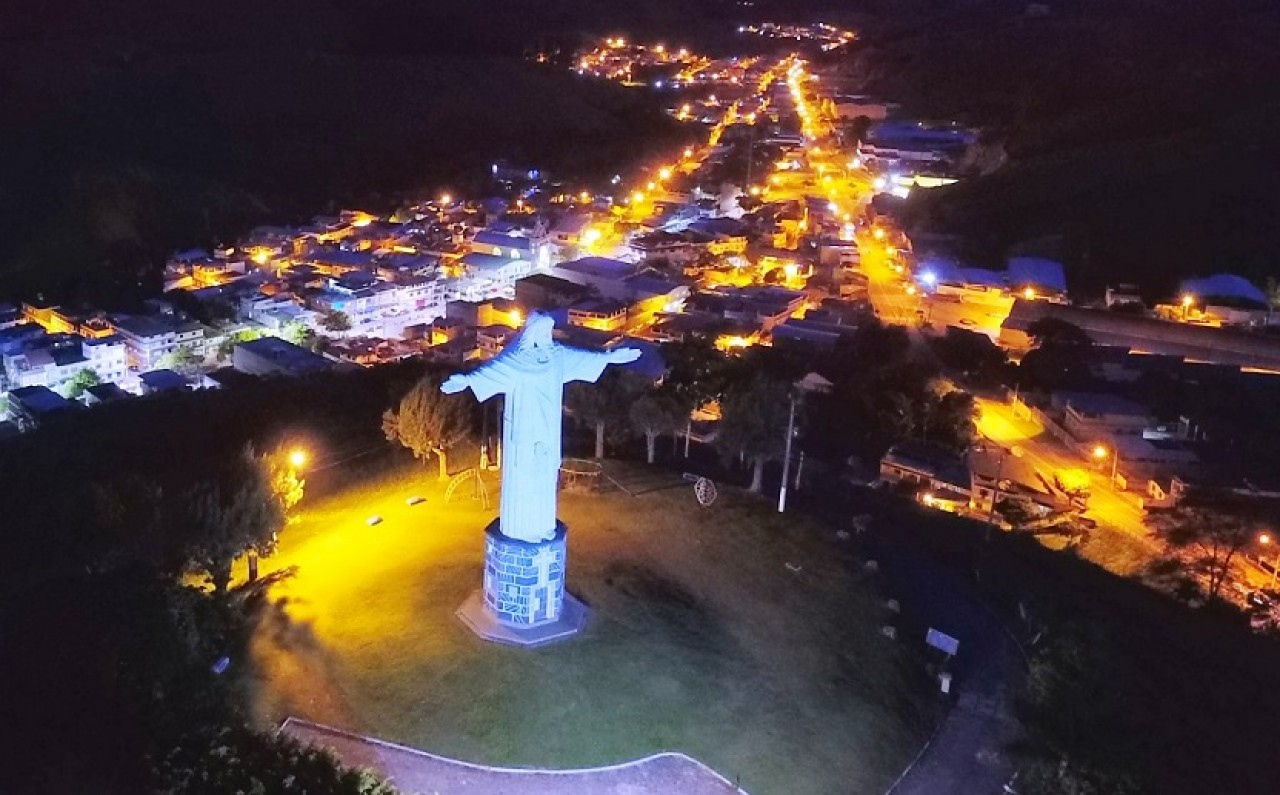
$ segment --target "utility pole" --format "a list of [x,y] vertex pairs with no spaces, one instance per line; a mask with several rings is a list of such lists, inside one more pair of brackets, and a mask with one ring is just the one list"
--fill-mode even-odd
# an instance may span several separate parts
[[990,543],[991,537],[991,529],[993,525],[994,516],[1000,495],[1000,483],[1002,479],[1005,460],[1008,454],[1008,448],[1002,448],[1002,453],[999,459],[995,480],[993,484],[991,504],[987,516],[987,525],[985,531],[985,540]]
[[778,512],[782,514],[785,510],[787,491],[787,483],[790,472],[790,462],[794,428],[796,402],[794,394],[790,399],[789,416],[785,442],[784,465],[778,500]]

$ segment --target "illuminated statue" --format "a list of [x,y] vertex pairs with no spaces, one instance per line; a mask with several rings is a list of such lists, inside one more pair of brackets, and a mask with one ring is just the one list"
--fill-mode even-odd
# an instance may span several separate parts
[[561,463],[561,425],[564,384],[571,381],[596,382],[607,365],[633,362],[641,355],[637,349],[621,348],[605,352],[590,351],[557,344],[553,339],[554,320],[549,316],[536,312],[530,316],[520,333],[496,358],[469,373],[451,375],[442,386],[442,392],[453,394],[471,388],[481,402],[501,392],[505,395],[501,473],[501,494],[498,529],[506,537],[535,544],[552,538],[557,532],[556,508],[558,476]]

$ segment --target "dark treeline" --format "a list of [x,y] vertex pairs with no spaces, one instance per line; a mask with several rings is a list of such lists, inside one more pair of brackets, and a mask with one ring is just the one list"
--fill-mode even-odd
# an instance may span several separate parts
[[1280,164],[1274,132],[1280,113],[1273,76],[1280,71],[1280,6],[1266,0],[1195,1],[1071,0],[1041,4],[1047,15],[1031,14],[1028,3],[991,0],[975,3],[931,2],[885,3],[867,0],[866,40],[851,53],[847,68],[858,83],[924,117],[955,119],[984,128],[982,165],[991,166],[1007,155],[1009,163],[991,175],[913,197],[906,210],[913,229],[961,234],[973,258],[993,264],[1018,243],[1035,240],[1040,251],[1066,258],[1071,288],[1097,295],[1110,280],[1137,281],[1153,297],[1174,290],[1178,276],[1226,271],[1240,272],[1260,282],[1280,271],[1274,218],[1278,209],[1270,177]]

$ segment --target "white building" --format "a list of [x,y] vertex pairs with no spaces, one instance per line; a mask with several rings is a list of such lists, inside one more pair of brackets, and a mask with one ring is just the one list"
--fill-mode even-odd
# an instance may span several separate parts
[[364,273],[353,273],[329,279],[326,291],[315,299],[316,306],[324,311],[341,312],[347,316],[352,324],[349,334],[382,338],[402,338],[407,327],[429,323],[445,314],[445,300],[437,280],[423,277],[408,277],[396,282],[386,282]]
[[83,370],[93,370],[102,381],[121,382],[127,374],[125,344],[116,336],[93,339],[81,339],[67,335],[60,335],[43,340],[16,353],[3,355],[3,364],[7,387],[11,390],[31,386],[60,387]]

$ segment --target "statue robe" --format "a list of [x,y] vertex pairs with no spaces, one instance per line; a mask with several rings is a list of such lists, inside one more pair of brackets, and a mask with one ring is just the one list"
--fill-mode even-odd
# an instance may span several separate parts
[[[609,362],[608,354],[554,344],[548,351],[510,346],[492,360],[466,376],[467,384],[482,403],[497,393],[504,393],[502,465],[499,528],[504,536],[534,543],[551,538],[555,534],[558,481],[561,459],[563,384],[572,381],[596,382]],[[545,363],[539,361],[540,353],[548,359]]]

